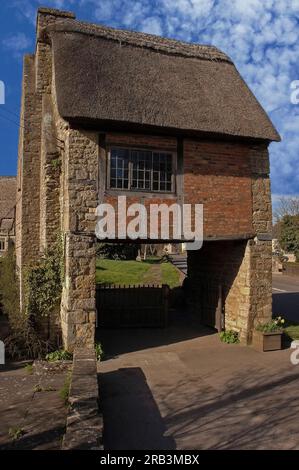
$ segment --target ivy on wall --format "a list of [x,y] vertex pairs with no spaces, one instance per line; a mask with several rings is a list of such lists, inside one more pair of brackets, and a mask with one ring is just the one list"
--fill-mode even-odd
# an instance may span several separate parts
[[52,248],[45,252],[38,262],[34,266],[30,266],[25,273],[25,307],[27,315],[38,319],[40,317],[49,317],[55,310],[59,306],[61,298],[64,271],[63,258],[63,242],[60,235]]
[[9,334],[5,339],[5,345],[7,353],[10,357],[18,359],[43,357],[57,346],[52,344],[49,338],[49,328],[47,340],[35,326],[44,318],[48,318],[48,327],[51,315],[58,312],[61,297],[64,272],[63,261],[63,243],[60,235],[53,247],[45,253],[35,265],[28,267],[24,274],[24,308],[20,310],[19,288],[19,282],[16,272],[15,247],[11,245],[5,258],[2,260],[0,268],[0,298],[4,313],[7,317],[9,324]]

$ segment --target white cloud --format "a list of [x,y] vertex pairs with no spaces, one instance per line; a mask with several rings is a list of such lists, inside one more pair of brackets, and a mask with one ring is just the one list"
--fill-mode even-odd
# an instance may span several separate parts
[[142,21],[140,30],[144,32],[153,34],[157,35],[161,35],[163,30],[162,29],[161,23],[159,19],[154,17],[149,17]]
[[36,22],[36,13],[38,8],[42,6],[50,8],[62,9],[63,10],[68,10],[76,5],[77,1],[78,0],[19,0],[11,0],[10,6],[14,9],[20,17],[24,17],[34,26]]
[[17,34],[11,35],[6,38],[3,39],[1,43],[2,47],[4,50],[12,52],[13,54],[16,58],[20,58],[23,54],[23,53],[29,49],[30,49],[32,42],[32,40],[23,33],[22,32],[18,32]]

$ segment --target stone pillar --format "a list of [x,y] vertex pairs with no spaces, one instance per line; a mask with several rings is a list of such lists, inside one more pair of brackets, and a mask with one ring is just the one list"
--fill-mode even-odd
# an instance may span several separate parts
[[64,207],[63,228],[65,240],[65,281],[63,291],[61,311],[62,328],[64,347],[71,351],[77,346],[92,346],[94,342],[96,315],[96,286],[95,282],[96,270],[96,239],[95,234],[96,216],[95,212],[98,202],[98,180],[99,152],[98,133],[86,132],[71,128],[66,131],[64,167],[62,172],[64,179],[63,209]]
[[248,330],[247,341],[251,343],[252,335],[252,331],[255,325],[269,321],[272,316],[272,241],[262,241],[257,239],[249,241],[250,245],[250,309],[247,330]]
[[88,235],[81,235],[69,233],[65,235],[65,283],[63,291],[61,310],[61,320],[64,348],[72,352],[75,346],[87,346],[92,347],[94,343],[96,315],[95,290],[95,274],[96,262],[95,237]]

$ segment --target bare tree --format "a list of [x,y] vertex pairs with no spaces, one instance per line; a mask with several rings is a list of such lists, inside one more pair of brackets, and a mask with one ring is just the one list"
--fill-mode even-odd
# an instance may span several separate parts
[[291,197],[281,196],[283,197],[280,197],[277,203],[273,214],[274,216],[275,223],[279,222],[285,215],[289,215],[293,216],[295,215],[299,215],[299,197],[295,196]]

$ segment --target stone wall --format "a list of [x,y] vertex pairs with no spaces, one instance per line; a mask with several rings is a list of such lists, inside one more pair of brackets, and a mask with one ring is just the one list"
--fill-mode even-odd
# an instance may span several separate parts
[[267,146],[260,145],[251,147],[250,157],[252,177],[252,198],[253,208],[252,219],[255,234],[266,234],[271,235],[272,229],[272,213],[271,194],[269,156]]
[[51,97],[49,94],[45,94],[43,98],[42,123],[41,148],[41,163],[40,186],[40,249],[42,252],[50,248],[56,241],[61,229],[60,224],[60,184],[61,162],[61,154],[56,135],[55,122],[52,108]]
[[82,348],[77,348],[74,352],[72,374],[69,396],[69,405],[65,436],[63,437],[62,450],[103,450],[103,420],[99,410],[99,396],[97,374],[97,364],[94,349]]
[[35,67],[34,56],[25,56],[24,61],[22,92],[18,164],[17,194],[16,213],[16,258],[20,279],[21,301],[22,299],[22,286],[23,272],[26,266],[35,261],[39,257],[40,243],[40,156],[41,134],[42,96],[40,93],[36,93],[35,84]]

